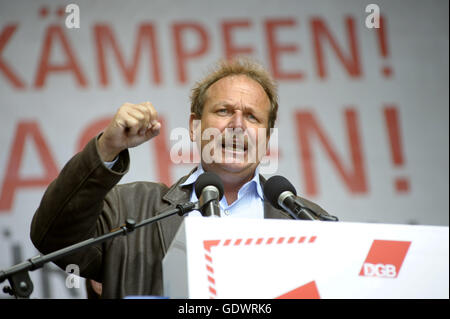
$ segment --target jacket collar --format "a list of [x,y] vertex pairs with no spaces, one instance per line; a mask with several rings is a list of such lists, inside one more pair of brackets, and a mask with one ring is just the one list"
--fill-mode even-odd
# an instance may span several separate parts
[[[172,206],[175,206],[180,203],[186,202],[190,200],[190,195],[192,190],[193,184],[189,184],[184,186],[181,186],[197,168],[193,168],[190,173],[180,179],[172,186],[169,189],[162,199]],[[163,222],[158,222],[158,227],[163,240],[163,250],[165,254],[175,236],[177,231],[183,220],[183,217],[176,215],[167,219]],[[264,219],[293,219],[290,215],[283,211],[275,208],[266,200],[264,200]],[[265,185],[266,180],[261,174],[259,176],[261,187]]]

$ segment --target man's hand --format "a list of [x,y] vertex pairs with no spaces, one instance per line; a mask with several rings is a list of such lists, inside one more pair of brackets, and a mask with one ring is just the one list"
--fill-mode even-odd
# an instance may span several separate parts
[[112,161],[123,150],[137,146],[145,142],[158,135],[161,127],[156,110],[149,101],[138,104],[125,103],[121,106],[111,121],[98,141],[98,150],[103,161]]

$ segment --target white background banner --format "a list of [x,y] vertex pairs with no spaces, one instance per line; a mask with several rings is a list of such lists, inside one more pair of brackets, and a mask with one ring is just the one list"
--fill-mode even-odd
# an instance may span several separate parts
[[[299,194],[316,202],[343,221],[433,225],[449,225],[449,58],[448,1],[378,1],[366,11],[369,1],[179,1],[1,1],[0,6],[0,127],[0,270],[38,253],[29,239],[30,222],[46,187],[57,175],[65,163],[102,129],[122,103],[151,101],[164,121],[160,137],[131,151],[131,169],[121,183],[141,180],[160,181],[170,185],[196,164],[174,164],[169,158],[170,148],[178,142],[170,137],[174,129],[188,127],[190,89],[219,58],[230,58],[237,55],[251,55],[265,65],[279,84],[278,148],[271,158],[278,156],[277,169],[266,177],[275,174],[286,176],[294,185]],[[84,289],[65,289],[65,273],[51,265],[31,274],[36,287],[33,297],[46,298],[85,297]],[[381,14],[378,28],[369,28],[374,25],[377,7]],[[65,10],[69,3],[76,4],[79,10]]]

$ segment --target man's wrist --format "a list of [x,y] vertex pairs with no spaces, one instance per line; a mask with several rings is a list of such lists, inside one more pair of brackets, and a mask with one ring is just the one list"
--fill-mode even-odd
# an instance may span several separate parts
[[102,161],[105,162],[114,162],[117,158],[120,152],[120,150],[118,151],[113,151],[107,148],[104,144],[103,136],[100,136],[98,140],[98,145],[97,143],[98,151],[98,152]]

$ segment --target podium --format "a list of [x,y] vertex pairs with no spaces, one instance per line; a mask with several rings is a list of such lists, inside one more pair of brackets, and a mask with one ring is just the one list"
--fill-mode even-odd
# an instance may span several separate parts
[[341,299],[345,298],[360,299],[449,298],[449,227],[358,223],[309,221],[202,218],[193,216],[185,218],[163,261],[164,295],[173,298],[187,298],[274,299]]

